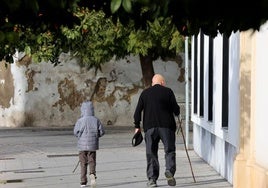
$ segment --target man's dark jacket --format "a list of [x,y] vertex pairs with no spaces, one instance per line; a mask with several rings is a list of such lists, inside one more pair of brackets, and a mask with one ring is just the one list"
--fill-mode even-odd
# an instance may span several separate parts
[[145,132],[149,129],[153,127],[160,127],[169,128],[175,131],[176,129],[176,124],[175,120],[174,115],[178,116],[180,113],[180,108],[176,101],[175,96],[173,92],[170,88],[166,87],[157,84],[144,90],[141,94],[134,114],[134,120],[135,128],[140,128],[140,123],[142,115],[143,110],[143,128]]

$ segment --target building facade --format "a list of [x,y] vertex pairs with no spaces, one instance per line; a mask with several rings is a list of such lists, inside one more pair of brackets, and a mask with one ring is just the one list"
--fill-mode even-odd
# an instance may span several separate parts
[[268,88],[265,84],[268,78],[268,74],[265,73],[268,67],[267,63],[268,55],[267,51],[268,47],[267,42],[268,37],[267,24],[264,24],[259,32],[250,31],[233,33],[229,36],[219,34],[214,38],[205,35],[201,32],[196,36],[192,36],[192,108],[191,119],[193,122],[193,146],[198,155],[199,155],[213,167],[235,187],[264,188],[268,187],[267,168],[268,170],[268,147],[267,149],[268,140],[265,136],[268,129],[265,120],[265,108],[267,105]]

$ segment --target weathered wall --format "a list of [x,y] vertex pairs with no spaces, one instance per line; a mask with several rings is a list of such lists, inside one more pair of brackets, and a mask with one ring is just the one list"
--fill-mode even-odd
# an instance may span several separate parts
[[[133,119],[133,114],[139,95],[142,90],[142,75],[138,57],[130,57],[117,61],[113,60],[103,65],[102,71],[88,70],[79,66],[75,60],[69,59],[69,55],[63,54],[60,58],[62,63],[55,67],[49,63],[42,63],[38,64],[32,63],[30,59],[25,57],[16,63],[10,65],[6,68],[3,62],[0,63],[0,127],[11,127],[34,126],[46,127],[49,126],[72,126],[80,115],[80,105],[82,101],[89,99],[93,100],[95,107],[95,115],[100,118],[105,125],[132,125]],[[159,60],[154,62],[155,72],[163,74],[166,78],[167,85],[173,89],[176,95],[178,102],[184,101],[184,66],[180,58],[176,61],[171,61],[163,62]]]
[[6,67],[5,63],[1,63],[0,66],[0,103],[3,108],[9,108],[10,106],[10,102],[14,96],[14,85],[9,83],[13,83],[14,82],[13,77],[12,75],[10,66]]
[[240,143],[239,152],[234,161],[234,188],[268,188],[268,159],[267,146],[268,142],[267,137],[267,107],[268,103],[267,101],[268,89],[265,85],[268,80],[267,70],[268,68],[267,62],[268,56],[267,52],[268,28],[268,22],[264,23],[258,32],[252,32],[252,30],[241,32],[240,37],[240,51],[241,61],[239,78],[240,80],[240,93],[241,91],[240,100]]

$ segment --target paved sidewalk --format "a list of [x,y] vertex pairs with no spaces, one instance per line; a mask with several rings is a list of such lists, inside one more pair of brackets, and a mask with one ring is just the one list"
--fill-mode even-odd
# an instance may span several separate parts
[[[73,188],[80,187],[79,183],[80,173],[80,165],[73,174],[78,159],[76,145],[76,139],[73,135],[72,128],[56,128],[52,129],[40,128],[22,128],[18,129],[0,129],[0,188],[31,188],[35,187],[42,188]],[[145,172],[146,168],[144,141],[141,145],[135,147],[131,147],[131,139],[134,129],[131,127],[121,127],[119,128],[106,128],[106,134],[100,140],[100,149],[97,153],[97,187],[102,188],[106,187],[113,188],[145,188],[147,180]],[[211,167],[206,163],[192,150],[188,150],[192,164],[193,171],[197,182],[194,183],[186,153],[184,149],[183,142],[180,135],[178,135],[177,144],[177,171],[175,175],[177,183],[176,187],[197,188],[231,188],[232,186]],[[161,171],[157,186],[164,188],[168,187],[164,175],[164,154],[162,144],[160,144],[159,157],[161,167]]]

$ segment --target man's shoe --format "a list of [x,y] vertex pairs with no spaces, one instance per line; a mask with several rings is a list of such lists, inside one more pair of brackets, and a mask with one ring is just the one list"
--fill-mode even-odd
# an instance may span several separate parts
[[147,183],[147,187],[157,187],[156,180],[152,179],[150,179]]
[[173,175],[170,171],[166,171],[165,174],[167,181],[168,185],[171,186],[175,186],[176,185],[176,181]]
[[95,187],[96,187],[96,176],[94,174],[90,174],[91,186],[92,188]]
[[81,184],[80,187],[86,187],[86,184]]

